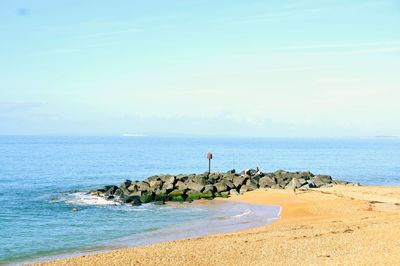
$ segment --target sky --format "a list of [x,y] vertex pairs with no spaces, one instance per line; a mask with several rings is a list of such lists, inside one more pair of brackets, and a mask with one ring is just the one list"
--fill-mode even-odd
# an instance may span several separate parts
[[273,137],[333,137],[400,136],[400,0],[270,1],[205,0],[91,1],[42,1],[0,0],[0,135],[87,135],[162,134]]

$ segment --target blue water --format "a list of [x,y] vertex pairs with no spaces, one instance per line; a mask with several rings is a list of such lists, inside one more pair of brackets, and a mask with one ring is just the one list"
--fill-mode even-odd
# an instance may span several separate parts
[[[125,179],[139,180],[155,174],[164,173],[173,174],[203,172],[207,170],[208,164],[206,157],[207,152],[213,152],[212,171],[225,171],[232,168],[241,169],[259,166],[262,171],[274,171],[278,169],[284,169],[293,171],[310,170],[315,173],[329,174],[336,178],[360,183],[364,185],[400,185],[400,139],[371,138],[359,139],[279,139],[215,138],[131,137],[30,137],[0,136],[0,263],[11,262],[38,257],[71,252],[79,250],[95,250],[118,243],[123,246],[127,237],[130,244],[143,243],[152,237],[151,233],[168,235],[169,230],[182,226],[220,217],[239,217],[246,207],[223,211],[228,208],[205,208],[197,205],[185,206],[156,206],[149,204],[138,207],[126,206],[111,206],[85,198],[81,192],[108,184],[118,184]],[[71,212],[72,207],[78,207],[78,212]],[[190,231],[197,231],[191,227]]]

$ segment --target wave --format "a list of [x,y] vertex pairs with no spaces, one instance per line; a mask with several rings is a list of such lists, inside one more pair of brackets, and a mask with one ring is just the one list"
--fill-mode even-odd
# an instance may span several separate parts
[[104,199],[104,198],[89,194],[86,192],[76,192],[74,193],[65,194],[57,201],[65,202],[63,203],[74,205],[87,205],[108,206],[112,206],[121,205],[121,203],[115,201],[111,201]]
[[251,214],[251,210],[247,210],[242,213],[235,215],[232,216],[232,218],[236,218],[245,216]]
[[167,204],[162,206],[156,205],[153,203],[148,203],[142,204],[138,206],[133,206],[129,204],[123,203],[116,199],[108,200],[100,196],[93,195],[88,192],[73,192],[69,193],[63,193],[58,196],[54,196],[50,198],[50,202],[61,202],[69,205],[94,206],[119,206],[125,208],[118,208],[119,211],[134,212],[145,212],[151,210],[159,210],[157,209],[170,210],[179,209],[182,213],[189,212],[198,211],[196,212],[203,210],[199,208],[184,208],[184,206],[171,205]]

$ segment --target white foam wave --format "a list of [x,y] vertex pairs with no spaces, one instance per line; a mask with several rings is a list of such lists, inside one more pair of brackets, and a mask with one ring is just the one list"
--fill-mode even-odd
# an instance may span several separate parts
[[250,214],[252,212],[250,210],[246,210],[245,212],[232,216],[234,218],[242,217]]
[[103,198],[82,192],[75,192],[77,193],[72,193],[67,195],[63,201],[68,204],[81,205],[112,205],[110,206],[116,205],[120,205],[120,203],[114,201],[110,201]]

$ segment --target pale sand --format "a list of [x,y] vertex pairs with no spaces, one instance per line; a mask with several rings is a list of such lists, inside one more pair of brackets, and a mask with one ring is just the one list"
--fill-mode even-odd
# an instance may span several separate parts
[[256,191],[229,198],[228,200],[251,203],[280,205],[283,209],[280,220],[271,225],[267,225],[237,232],[213,235],[183,240],[155,244],[147,246],[122,249],[44,263],[38,265],[400,265],[400,187],[359,187],[335,186],[327,189],[316,189],[312,191],[299,191],[295,194],[291,191],[280,190]]

